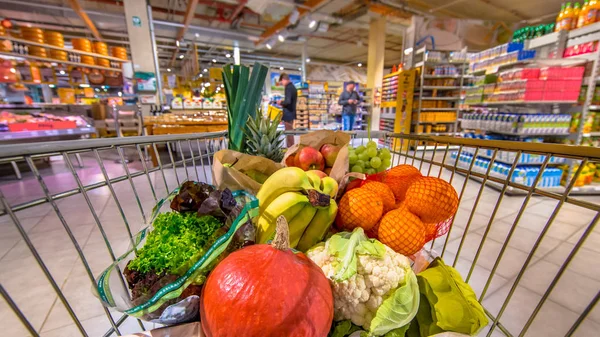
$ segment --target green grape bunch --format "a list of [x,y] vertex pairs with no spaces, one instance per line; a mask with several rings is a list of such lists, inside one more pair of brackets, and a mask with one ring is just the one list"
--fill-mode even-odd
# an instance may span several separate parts
[[351,146],[349,148],[349,171],[351,172],[364,173],[369,175],[385,171],[387,169],[391,166],[391,158],[392,158],[390,150],[386,148],[378,148],[377,142],[373,140],[369,140],[366,145],[361,145],[355,148]]

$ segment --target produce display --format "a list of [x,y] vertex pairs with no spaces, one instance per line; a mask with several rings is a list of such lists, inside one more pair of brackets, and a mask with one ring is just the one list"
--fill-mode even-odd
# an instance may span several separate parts
[[71,129],[79,127],[85,127],[89,125],[89,122],[81,116],[58,116],[48,113],[35,112],[20,113],[16,113],[5,111],[0,111],[0,132],[5,131],[12,131],[16,132],[21,131],[28,131],[48,129]]

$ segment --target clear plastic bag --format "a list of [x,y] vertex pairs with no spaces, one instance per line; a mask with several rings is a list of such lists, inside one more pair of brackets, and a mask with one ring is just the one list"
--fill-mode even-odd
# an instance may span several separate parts
[[[238,239],[254,233],[252,218],[258,214],[258,200],[250,194],[244,191],[231,192],[239,205],[243,205],[243,209],[231,225],[227,232],[218,238],[214,244],[181,276],[168,275],[157,278],[150,289],[148,296],[132,299],[132,293],[128,287],[123,272],[130,260],[136,257],[136,250],[143,246],[152,227],[148,226],[136,234],[133,239],[135,246],[130,248],[125,254],[121,256],[97,278],[95,294],[103,303],[107,307],[147,321],[168,325],[177,324],[197,320],[199,316],[199,293],[209,271],[213,269],[216,264],[237,247]],[[151,224],[168,200],[169,202],[178,193],[179,187],[166,198],[159,201],[153,210]]]

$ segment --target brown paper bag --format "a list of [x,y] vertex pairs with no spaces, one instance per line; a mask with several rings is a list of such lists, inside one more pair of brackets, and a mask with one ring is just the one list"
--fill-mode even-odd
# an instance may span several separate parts
[[348,145],[351,139],[350,135],[342,131],[320,130],[305,134],[300,136],[300,142],[291,146],[285,154],[281,164],[285,165],[286,160],[290,155],[294,154],[303,146],[310,146],[319,151],[323,144],[333,144],[342,147],[333,166],[329,175],[339,183],[348,171],[349,164],[348,153]]
[[254,156],[230,150],[219,150],[214,156],[212,169],[213,183],[218,189],[228,188],[233,191],[236,190],[244,190],[255,195],[262,185],[242,172],[250,170],[255,170],[266,175],[270,175],[284,166],[271,160],[263,157]]

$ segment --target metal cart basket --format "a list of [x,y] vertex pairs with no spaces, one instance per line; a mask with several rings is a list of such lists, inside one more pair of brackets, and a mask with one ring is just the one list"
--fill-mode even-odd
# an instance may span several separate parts
[[[392,166],[408,164],[418,167],[423,174],[440,177],[451,183],[460,195],[459,209],[448,234],[427,244],[426,248],[456,268],[476,292],[490,319],[490,324],[480,332],[479,336],[593,336],[600,330],[600,309],[596,308],[600,292],[600,232],[595,229],[600,211],[600,198],[579,196],[600,191],[594,184],[600,150],[594,148],[515,142],[373,133],[381,145],[392,149]],[[186,180],[211,181],[212,155],[227,146],[226,132],[106,139],[16,145],[0,148],[0,163],[15,161],[27,163],[22,181],[0,183],[0,294],[0,313],[5,336],[73,335],[94,336],[122,335],[152,329],[153,325],[104,308],[90,291],[98,274],[128,248],[133,234],[144,225],[155,202]],[[352,133],[353,145],[367,143],[366,133]],[[149,151],[156,153],[157,167],[147,160]],[[83,159],[83,168],[72,164],[76,153]],[[51,168],[46,165],[42,158],[50,158]],[[572,170],[559,169],[569,163]]]

